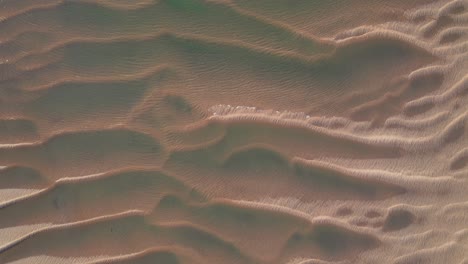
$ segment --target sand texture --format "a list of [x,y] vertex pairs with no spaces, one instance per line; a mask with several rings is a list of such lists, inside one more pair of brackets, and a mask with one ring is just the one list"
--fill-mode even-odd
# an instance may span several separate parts
[[142,263],[183,264],[468,264],[468,0],[39,0],[0,0],[0,264],[105,264]]

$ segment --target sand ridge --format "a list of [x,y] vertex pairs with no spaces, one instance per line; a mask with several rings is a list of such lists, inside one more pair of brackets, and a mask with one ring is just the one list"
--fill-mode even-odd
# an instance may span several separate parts
[[468,130],[468,3],[463,0],[368,1],[360,0],[315,1],[173,0],[57,0],[25,1],[4,0],[0,4],[0,263],[243,263],[334,264],[369,263],[468,263]]

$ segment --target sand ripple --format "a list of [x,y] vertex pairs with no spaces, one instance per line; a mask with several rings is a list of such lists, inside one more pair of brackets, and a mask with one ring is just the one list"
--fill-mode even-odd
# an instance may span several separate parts
[[468,4],[462,0],[329,1],[243,0],[21,0],[5,0],[0,2],[0,263],[239,263],[340,264],[363,263],[468,263],[468,129]]

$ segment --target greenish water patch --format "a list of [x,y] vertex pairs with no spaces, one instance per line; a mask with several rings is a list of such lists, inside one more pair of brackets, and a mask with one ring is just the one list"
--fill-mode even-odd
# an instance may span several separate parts
[[198,1],[186,0],[166,0],[166,3],[170,6],[174,8],[186,11],[196,12],[200,12],[207,11],[207,10],[204,4]]

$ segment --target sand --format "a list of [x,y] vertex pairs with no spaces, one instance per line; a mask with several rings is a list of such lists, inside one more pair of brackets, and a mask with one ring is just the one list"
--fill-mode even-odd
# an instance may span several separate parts
[[181,263],[350,264],[354,263],[431,264],[468,264],[468,1],[459,0],[339,0],[333,1],[267,0],[0,0],[0,263],[89,263]]

